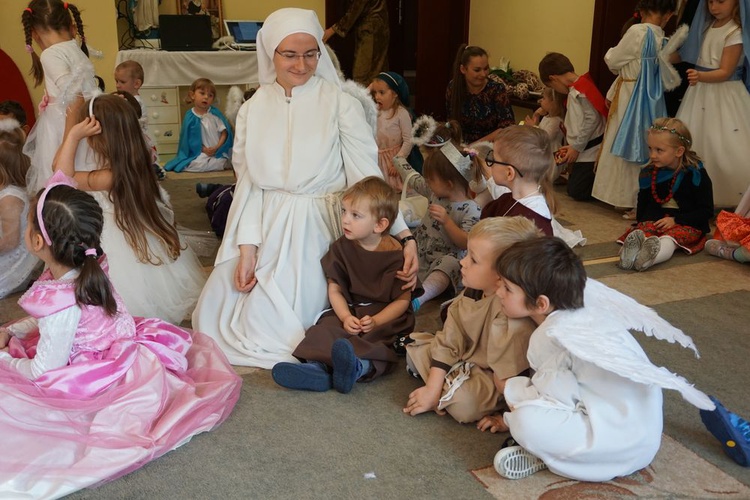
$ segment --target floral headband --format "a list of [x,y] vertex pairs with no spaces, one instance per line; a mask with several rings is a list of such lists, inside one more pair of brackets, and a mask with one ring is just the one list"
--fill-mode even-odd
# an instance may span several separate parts
[[682,135],[674,128],[670,128],[663,126],[652,125],[649,130],[654,130],[658,131],[667,132],[677,136],[685,145],[689,146],[693,143],[690,139]]
[[74,179],[71,178],[66,175],[61,170],[57,170],[47,183],[44,189],[38,198],[36,210],[38,223],[39,228],[45,242],[50,247],[52,243],[45,226],[43,218],[43,209],[46,198],[51,189],[57,186],[64,185],[77,188],[77,184]]

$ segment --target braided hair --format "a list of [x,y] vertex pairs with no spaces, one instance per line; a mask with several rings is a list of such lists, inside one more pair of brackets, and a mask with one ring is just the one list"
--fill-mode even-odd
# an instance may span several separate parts
[[[32,0],[22,13],[21,20],[24,31],[26,48],[32,59],[32,66],[30,72],[35,81],[35,86],[39,86],[43,82],[44,73],[40,58],[33,49],[32,42],[32,33],[34,29],[50,30],[55,31],[70,31],[72,36],[77,33],[81,40],[80,49],[88,56],[89,52],[86,43],[84,28],[79,9],[73,4],[59,0]],[[73,31],[73,23],[75,23],[75,31]]]
[[[42,211],[43,222],[51,242],[50,249],[52,256],[59,264],[79,270],[79,274],[75,281],[75,290],[76,302],[80,305],[101,306],[110,317],[117,313],[117,306],[111,285],[97,258],[103,253],[100,247],[100,240],[103,227],[103,215],[101,207],[90,194],[65,185],[58,185],[51,188],[47,194]],[[32,212],[32,226],[35,231],[41,232],[36,208]],[[38,204],[38,194],[32,205]],[[96,249],[96,254],[90,251],[91,249]]]

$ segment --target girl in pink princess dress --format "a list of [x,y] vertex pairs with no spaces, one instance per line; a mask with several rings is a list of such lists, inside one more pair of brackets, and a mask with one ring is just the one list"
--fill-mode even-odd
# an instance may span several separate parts
[[99,240],[103,224],[102,209],[91,195],[71,187],[72,181],[59,172],[30,208],[25,239],[28,249],[45,262],[47,269],[18,302],[30,316],[0,329],[0,440],[6,453],[0,454],[0,497],[57,498],[93,484],[117,478],[189,441],[193,435],[214,429],[228,417],[238,399],[241,381],[212,340],[203,334],[182,329],[157,319],[133,318],[109,282]]

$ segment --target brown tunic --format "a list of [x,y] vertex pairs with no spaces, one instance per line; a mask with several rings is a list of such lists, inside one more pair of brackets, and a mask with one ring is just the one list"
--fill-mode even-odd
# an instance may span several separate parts
[[[459,363],[473,363],[469,377],[454,394],[452,398],[440,406],[460,422],[472,422],[498,410],[501,402],[502,394],[495,386],[492,375],[501,380],[518,375],[530,367],[527,358],[528,342],[535,325],[529,318],[519,319],[508,319],[502,312],[500,300],[494,295],[476,300],[462,293],[454,301],[449,308],[444,328],[435,334],[416,332],[411,335],[415,342],[407,346],[407,354],[423,379],[427,380],[430,368],[434,366],[450,371],[451,367]],[[450,387],[445,382],[442,394],[446,393]]]
[[[396,278],[396,272],[402,269],[404,264],[402,247],[393,237],[385,236],[375,251],[366,250],[357,243],[342,237],[332,244],[330,250],[321,260],[326,277],[340,286],[353,314],[358,318],[375,315],[404,293],[401,288],[405,283]],[[397,336],[412,333],[415,323],[414,314],[410,305],[406,312],[394,320],[382,325],[378,325],[370,332],[353,335],[346,332],[341,321],[332,309],[325,311],[313,327],[307,330],[305,337],[292,354],[302,360],[319,361],[331,366],[331,347],[338,338],[348,338],[352,344],[357,357],[371,361],[374,367],[370,379],[390,371],[398,360],[392,345]],[[421,287],[417,287],[414,296],[421,293]]]

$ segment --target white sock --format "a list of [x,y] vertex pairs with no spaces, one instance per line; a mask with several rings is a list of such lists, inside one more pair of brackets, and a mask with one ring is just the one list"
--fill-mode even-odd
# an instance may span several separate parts
[[675,251],[677,246],[673,239],[667,236],[660,236],[660,249],[654,261],[653,265],[655,265],[666,261],[670,259]]
[[425,280],[422,284],[424,290],[424,294],[415,299],[421,305],[436,297],[446,290],[451,283],[450,279],[446,274],[441,271],[433,271]]

